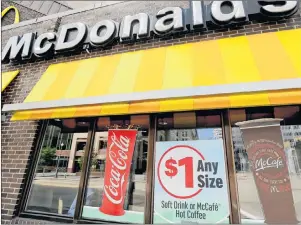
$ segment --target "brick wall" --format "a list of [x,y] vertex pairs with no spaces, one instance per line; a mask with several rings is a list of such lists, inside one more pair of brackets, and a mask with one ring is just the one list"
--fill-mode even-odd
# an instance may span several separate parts
[[27,172],[37,137],[39,126],[38,122],[31,121],[21,122],[2,122],[2,138],[1,149],[2,157],[1,162],[2,166],[1,195],[1,220],[10,220],[12,215],[18,211],[19,207],[20,199],[24,185],[25,180],[27,176]]
[[[253,21],[241,26],[237,26],[230,28],[226,28],[215,30],[207,30],[203,32],[197,32],[178,35],[167,38],[152,38],[148,40],[140,41],[133,44],[120,44],[114,45],[103,50],[100,49],[94,50],[89,54],[84,51],[68,56],[60,56],[47,60],[43,59],[16,65],[3,65],[2,71],[10,71],[19,69],[20,73],[16,78],[2,94],[2,104],[19,103],[23,102],[30,91],[50,64],[70,61],[125,52],[158,47],[192,42],[255,34],[284,30],[301,28],[301,9],[300,11],[291,18],[275,22],[268,22],[260,23],[257,21]],[[39,123],[32,121],[8,122],[2,122],[2,211],[2,221],[9,223],[18,213],[18,205],[26,179],[28,166],[31,164],[30,156],[31,157],[39,130]],[[124,15],[142,12],[148,12],[153,15],[162,8],[173,5],[188,8],[188,1],[160,1],[158,2],[127,2],[118,4],[89,11],[62,17],[62,24],[78,21],[86,22],[90,26],[102,19],[114,19],[118,22]],[[6,42],[11,35],[20,35],[30,30],[42,33],[51,30],[57,19],[53,19],[12,29],[6,30],[2,33],[3,44]]]
[[[14,6],[18,9],[20,17],[20,22],[23,21],[37,18],[45,15],[41,13],[33,10],[29,8],[23,6],[17,3],[10,1],[2,1],[1,4],[1,11],[8,7],[9,6]],[[1,19],[2,21],[2,26],[13,24],[15,19],[15,12],[12,10],[11,10]]]

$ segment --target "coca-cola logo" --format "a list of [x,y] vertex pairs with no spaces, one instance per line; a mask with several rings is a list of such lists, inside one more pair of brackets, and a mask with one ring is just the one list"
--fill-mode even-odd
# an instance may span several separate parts
[[125,172],[127,168],[130,164],[126,161],[130,160],[127,153],[129,149],[130,138],[121,135],[119,140],[114,132],[112,132],[111,140],[112,142],[108,149],[108,153],[109,159],[108,159],[112,164],[110,170],[105,172],[110,174],[109,184],[104,186],[104,192],[107,198],[114,204],[120,204],[123,200],[124,196],[123,195],[123,191],[125,179]]

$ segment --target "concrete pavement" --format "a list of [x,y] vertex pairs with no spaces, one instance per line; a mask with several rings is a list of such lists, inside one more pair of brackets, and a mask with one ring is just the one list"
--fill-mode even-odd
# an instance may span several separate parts
[[[78,176],[67,176],[65,179],[62,173],[58,178],[52,177],[36,177],[34,181],[34,184],[49,186],[69,187],[71,188],[78,187],[80,177]],[[135,175],[135,177],[132,182],[135,182],[135,189],[141,190],[144,191],[145,189],[146,180],[145,179],[145,175]],[[90,177],[88,183],[89,188],[98,188],[103,187],[104,183],[104,178],[94,177]]]
[[[255,184],[253,176],[251,172],[246,172],[244,173],[238,173],[237,176],[238,187],[240,207],[242,211],[242,218],[252,217],[258,219],[264,219],[264,217],[262,209]],[[291,175],[291,181],[293,196],[294,197],[295,209],[298,217],[301,221],[301,178],[296,175]]]
[[[68,176],[65,178],[61,173],[58,178],[45,176],[46,177],[36,177],[33,183],[30,200],[28,204],[28,209],[42,211],[52,213],[58,213],[58,209],[59,201],[63,206],[63,214],[67,214],[69,209],[76,197],[79,185],[79,176]],[[135,189],[133,193],[133,205],[130,205],[130,210],[144,212],[145,196],[145,187],[146,183],[143,175],[135,175]],[[91,194],[85,204],[86,205],[97,207],[101,205],[102,199],[104,180],[103,178],[95,177],[90,177],[88,185],[89,191]]]
[[[63,199],[65,210],[68,210],[76,195],[79,184],[79,176],[67,176],[65,179],[63,175],[57,178],[53,177],[36,177],[34,181],[34,196],[30,205],[42,206],[57,209],[57,203],[59,198]],[[238,173],[237,175],[239,198],[242,218],[259,219],[264,219],[264,217],[252,173],[248,172],[243,173]],[[145,179],[145,175],[135,175],[135,187],[132,210],[143,211],[145,199],[145,187],[146,183]],[[88,186],[94,193],[90,205],[93,206],[97,206],[101,204],[103,182],[103,178],[95,177],[90,177]],[[295,175],[291,175],[291,181],[295,207],[298,219],[301,220],[301,178]]]

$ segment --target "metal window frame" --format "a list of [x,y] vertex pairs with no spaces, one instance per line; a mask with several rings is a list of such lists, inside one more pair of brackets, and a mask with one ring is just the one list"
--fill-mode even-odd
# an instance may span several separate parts
[[89,174],[89,170],[91,161],[90,159],[92,154],[95,136],[95,135],[97,120],[98,119],[94,118],[90,121],[89,127],[86,144],[86,149],[87,149],[84,153],[84,157],[81,175],[80,176],[79,186],[77,196],[76,204],[75,208],[74,217],[73,217],[75,224],[81,217],[82,211],[85,198],[87,185],[88,184]]
[[44,121],[41,121],[41,128],[37,130],[38,136],[38,137],[35,148],[34,149],[32,160],[33,164],[29,168],[28,174],[27,176],[27,180],[25,183],[25,185],[23,193],[21,198],[20,207],[18,214],[17,215],[21,216],[19,215],[27,210],[25,210],[27,203],[27,202],[32,184],[34,177],[35,172],[37,167],[41,148],[42,147],[46,132],[48,124],[48,120]]
[[157,120],[157,116],[155,115],[150,115],[149,126],[148,148],[147,163],[147,169],[146,174],[147,178],[146,187],[146,196],[144,212],[144,224],[152,224],[153,222],[153,217],[154,207],[153,209],[154,201],[154,183],[155,175],[154,177],[155,159],[155,148],[156,136],[157,128],[156,130]]
[[[82,212],[84,204],[85,196],[89,178],[89,170],[91,161],[90,159],[92,154],[96,130],[97,118],[93,117],[89,120],[89,124],[87,140],[87,150],[84,155],[83,168],[81,174],[78,190],[75,210],[73,218],[68,216],[53,214],[49,214],[41,212],[26,211],[25,209],[29,194],[31,188],[41,148],[49,121],[50,120],[42,121],[42,126],[33,157],[33,166],[31,166],[29,173],[29,177],[26,182],[25,191],[22,198],[20,210],[18,216],[26,218],[49,220],[49,221],[84,224],[91,223],[108,223],[123,224],[120,222],[88,219],[82,217]],[[229,223],[234,224],[238,224],[241,222],[240,218],[239,203],[236,176],[232,139],[230,115],[229,114],[229,109],[221,111],[221,115],[223,138],[225,148],[225,152],[227,171],[227,176],[230,210],[230,219]],[[154,162],[158,114],[149,114],[150,120],[149,119],[148,151],[146,175],[146,184],[145,199],[146,197],[144,212],[144,224],[153,224],[154,200],[154,176],[155,160]]]
[[233,143],[232,136],[232,132],[230,116],[230,111],[231,110],[227,109],[222,111],[221,115],[222,127],[223,138],[225,150],[226,169],[226,173],[228,184],[228,189],[230,209],[230,224],[240,224],[241,222],[240,212],[239,197],[237,180],[236,173],[234,155]]

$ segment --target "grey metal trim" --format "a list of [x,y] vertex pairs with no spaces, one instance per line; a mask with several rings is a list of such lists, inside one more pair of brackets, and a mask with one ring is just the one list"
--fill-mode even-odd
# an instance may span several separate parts
[[271,127],[280,127],[280,123],[279,125],[275,124],[271,125],[267,125],[259,126],[252,126],[240,128],[241,130],[248,129],[258,128]]
[[5,104],[2,110],[3,112],[41,109],[65,107],[73,107],[87,105],[93,105],[131,102],[144,101],[158,100],[178,98],[184,98],[198,96],[207,96],[221,94],[225,94],[244,93],[266,91],[301,88],[301,78],[297,78],[295,79],[288,79],[269,81],[254,82],[222,85],[207,86],[203,86],[187,88],[164,90],[159,90],[153,91],[118,94],[112,94],[110,95],[81,98],[66,99],[46,101],[10,104]]

